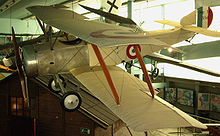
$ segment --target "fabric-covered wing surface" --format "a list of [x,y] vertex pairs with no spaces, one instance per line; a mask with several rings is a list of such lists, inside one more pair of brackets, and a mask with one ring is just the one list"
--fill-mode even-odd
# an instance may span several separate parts
[[168,45],[156,39],[148,37],[145,33],[142,33],[134,32],[134,30],[130,28],[119,26],[113,24],[109,24],[98,21],[88,20],[87,18],[72,11],[68,10],[61,9],[50,6],[33,6],[35,7],[31,7],[27,8],[28,10],[38,17],[44,22],[62,30],[70,33],[88,42],[95,44],[99,46],[112,46],[117,45],[138,44],[150,44],[163,46],[167,46]]
[[[129,51],[129,46],[125,45],[122,46],[116,46],[98,47],[103,57],[106,64],[107,65],[117,65],[121,63],[123,61],[127,62],[133,59],[129,58],[128,54],[130,54]],[[156,46],[148,44],[147,45],[144,44],[140,45],[140,47],[142,56],[144,56],[148,54],[152,54],[152,52],[155,52],[160,50],[164,48],[164,46]],[[98,66],[100,65],[98,60],[96,56],[94,51],[90,45],[88,47],[90,62],[90,66]]]
[[191,126],[201,128],[206,128],[206,126],[201,123],[175,107],[156,96],[155,95],[155,99],[152,99],[147,85],[146,83],[133,76],[119,68],[115,66],[109,66],[108,69],[110,73],[120,99],[120,105],[117,105],[112,94],[105,77],[101,68],[102,67],[82,67],[71,70],[70,72],[82,83],[99,99],[114,113],[126,123],[130,127],[136,131],[142,131],[158,129],[165,128],[190,127]]

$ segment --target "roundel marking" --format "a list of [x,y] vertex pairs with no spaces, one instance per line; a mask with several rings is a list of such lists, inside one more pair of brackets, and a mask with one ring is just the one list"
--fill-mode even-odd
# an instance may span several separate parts
[[134,46],[137,45],[140,51],[141,51],[141,48],[139,44],[134,44],[134,45],[128,45],[126,52],[127,56],[131,59],[136,59],[137,58],[134,48]]

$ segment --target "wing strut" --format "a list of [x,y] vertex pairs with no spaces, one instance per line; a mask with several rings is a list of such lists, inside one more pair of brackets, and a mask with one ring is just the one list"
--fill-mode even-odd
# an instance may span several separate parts
[[117,93],[116,89],[114,85],[111,77],[106,65],[102,56],[97,46],[93,44],[92,45],[93,49],[97,57],[100,64],[105,75],[109,85],[113,94],[117,104],[119,105],[120,104],[119,99],[119,97]]
[[153,99],[154,97],[154,90],[149,76],[147,70],[143,59],[141,55],[140,51],[138,47],[138,45],[133,45],[136,55],[141,66],[142,70],[144,74],[144,76],[145,78],[151,93],[152,97]]
[[36,17],[37,20],[46,38],[48,38],[47,32],[46,31],[43,25],[38,17]]

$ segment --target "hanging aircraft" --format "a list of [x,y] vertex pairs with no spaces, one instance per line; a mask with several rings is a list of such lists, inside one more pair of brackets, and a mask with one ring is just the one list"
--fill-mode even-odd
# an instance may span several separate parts
[[[149,32],[143,32],[137,31],[136,27],[130,28],[91,20],[72,11],[50,6],[34,6],[27,9],[38,17],[44,22],[80,38],[72,41],[62,42],[70,46],[60,46],[57,44],[51,48],[51,44],[46,44],[37,46],[31,45],[22,47],[22,53],[16,41],[14,29],[12,29],[13,39],[15,48],[16,62],[17,68],[20,76],[24,98],[27,98],[28,93],[26,83],[26,77],[30,77],[40,75],[54,75],[54,79],[50,83],[51,89],[60,93],[63,97],[61,103],[64,109],[68,111],[73,111],[80,107],[81,101],[80,95],[78,93],[66,90],[64,80],[57,74],[69,72],[75,77],[86,87],[101,101],[130,127],[137,131],[144,131],[162,128],[183,127],[196,127],[205,129],[207,127],[180,110],[158,97],[156,95],[145,66],[141,57],[168,47],[172,44],[187,39],[200,30],[206,31],[205,34],[219,36],[219,32],[214,32],[203,28],[199,28],[194,26],[190,27],[191,24],[183,25],[187,22],[176,23],[168,21],[162,23],[167,23],[177,26],[173,29]],[[144,82],[115,66],[120,63],[129,61],[138,58],[145,76],[147,83]],[[189,16],[185,16],[182,20],[189,18]],[[190,16],[193,20],[195,16]]]
[[[186,28],[188,24],[191,25],[197,25],[198,27],[207,28],[211,25],[213,17],[213,13],[210,7],[200,7],[185,17],[181,19],[181,25],[179,23],[167,20],[157,21],[156,22],[173,26],[178,27],[185,26]],[[186,68],[214,76],[220,76],[219,73],[214,72],[206,69],[189,64],[186,63],[180,60],[172,58],[162,54],[154,52],[154,53],[146,55],[145,57],[155,60],[156,62],[154,65],[158,62],[162,62],[169,63]],[[93,13],[97,14],[115,22],[120,23],[119,25],[125,26],[133,28],[136,28],[137,31],[141,31],[144,32],[134,21],[128,18],[122,17],[116,14],[109,13],[102,10],[94,9],[83,5],[79,5],[89,11]],[[157,75],[158,77],[159,70],[155,65],[153,71],[151,71],[151,79],[156,79]],[[212,32],[208,34],[207,30],[203,30],[200,31],[204,31],[203,34],[205,34],[209,36],[215,36],[213,37],[219,36],[219,34],[215,34]],[[126,65],[129,69],[132,65],[133,66],[137,67],[131,62],[127,62]],[[179,52],[184,54],[184,52],[175,48],[174,50],[175,52]],[[191,39],[198,33],[194,33],[194,36],[192,36],[190,40],[184,40],[190,42]],[[193,16],[190,19],[189,16]],[[169,43],[167,44],[171,44],[173,43]],[[198,29],[197,31],[200,29],[196,28]],[[179,35],[182,36],[182,35],[183,34]]]

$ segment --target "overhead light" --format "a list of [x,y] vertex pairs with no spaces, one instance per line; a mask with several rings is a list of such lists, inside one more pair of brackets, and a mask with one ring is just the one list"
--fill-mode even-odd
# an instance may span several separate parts
[[173,52],[173,48],[170,47],[167,49],[169,53]]

